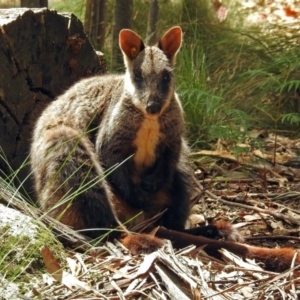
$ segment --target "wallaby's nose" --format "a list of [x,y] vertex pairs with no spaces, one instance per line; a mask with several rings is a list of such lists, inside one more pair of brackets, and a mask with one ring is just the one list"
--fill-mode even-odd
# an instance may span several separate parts
[[155,114],[159,113],[161,108],[161,104],[157,102],[151,102],[150,104],[149,102],[146,108],[146,112],[149,114]]

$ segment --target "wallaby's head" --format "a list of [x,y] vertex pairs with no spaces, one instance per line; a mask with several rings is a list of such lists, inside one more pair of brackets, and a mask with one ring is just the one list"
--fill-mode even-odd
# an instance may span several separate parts
[[141,38],[134,32],[128,29],[120,30],[119,42],[124,58],[124,62],[126,66],[125,88],[133,103],[137,107],[147,115],[159,115],[168,105],[174,94],[174,89],[173,66],[175,61],[175,57],[181,45],[182,37],[182,32],[180,27],[173,27],[165,33],[155,46],[146,46]]

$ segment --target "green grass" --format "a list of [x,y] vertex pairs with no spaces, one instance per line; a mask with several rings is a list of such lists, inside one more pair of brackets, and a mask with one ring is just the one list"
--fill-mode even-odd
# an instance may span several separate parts
[[11,235],[9,228],[6,226],[0,228],[1,243],[0,250],[1,255],[0,264],[0,274],[5,275],[4,277],[11,282],[25,282],[30,280],[32,274],[36,275],[45,272],[44,263],[39,250],[41,246],[46,245],[57,253],[59,248],[61,257],[62,248],[52,234],[44,227],[39,224],[39,228],[36,235],[36,240],[33,240],[24,233],[16,236]]
[[[184,107],[190,144],[196,147],[207,148],[219,138],[234,141],[246,138],[248,128],[264,128],[275,131],[294,137],[299,137],[300,111],[300,56],[297,30],[279,25],[262,25],[258,27],[245,25],[245,17],[239,7],[239,1],[223,1],[226,6],[230,8],[227,19],[223,22],[219,23],[211,6],[211,1],[189,1],[160,2],[160,11],[158,25],[158,31],[161,35],[169,26],[180,25],[184,30],[184,40],[182,48],[178,56],[175,70],[177,83],[177,89]],[[148,1],[134,1],[133,27],[143,38],[146,32],[148,9]],[[82,1],[78,0],[60,2],[58,10],[66,10],[75,7],[74,13],[79,15],[82,20]],[[113,1],[108,1],[108,42],[113,22],[112,17]],[[103,51],[110,57],[110,42]]]
[[[209,18],[209,13],[206,18],[202,15],[198,17],[199,22],[190,22],[184,44],[179,55],[176,69],[178,90],[185,109],[189,136],[191,143],[197,147],[208,147],[207,143],[215,141],[218,137],[230,141],[246,138],[247,130],[254,127],[263,128],[281,132],[294,137],[299,136],[300,111],[299,98],[300,71],[299,64],[300,60],[298,47],[294,36],[287,38],[284,31],[277,30],[273,36],[268,36],[259,28],[252,28],[240,26],[233,28],[229,19],[228,23],[221,24]],[[236,23],[238,18],[231,17]]]
[[[40,278],[45,271],[43,259],[40,253],[40,247],[45,245],[59,258],[65,258],[65,251],[62,245],[56,238],[48,227],[44,225],[40,219],[32,212],[31,207],[35,206],[35,202],[30,198],[23,187],[23,182],[18,179],[19,172],[29,163],[27,159],[15,172],[11,167],[0,146],[0,160],[7,165],[7,169],[11,171],[7,177],[1,170],[0,175],[0,201],[3,205],[8,204],[16,204],[26,212],[21,220],[24,218],[23,222],[19,224],[19,228],[16,226],[12,226],[8,221],[7,225],[1,224],[0,229],[0,277],[6,279],[6,283],[3,281],[0,287],[5,289],[7,284],[15,282],[18,286],[21,294],[29,291],[32,287],[34,278]],[[17,225],[20,219],[19,215],[13,225]],[[12,214],[10,218],[14,218],[18,212],[17,210],[14,215]],[[26,219],[25,215],[33,217]]]

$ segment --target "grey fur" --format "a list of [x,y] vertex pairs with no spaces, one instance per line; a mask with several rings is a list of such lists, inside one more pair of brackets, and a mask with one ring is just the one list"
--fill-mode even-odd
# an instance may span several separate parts
[[[172,74],[174,59],[180,45],[176,45],[176,51],[171,50],[171,54],[164,47],[173,42],[171,34],[179,34],[179,28],[173,28],[159,41],[158,46],[146,47],[136,34],[130,31],[120,32],[120,42],[124,55],[124,61],[127,69],[125,74],[98,76],[82,80],[73,86],[45,109],[35,126],[31,148],[31,163],[39,205],[49,214],[76,229],[91,228],[99,229],[91,231],[90,236],[97,236],[104,232],[100,228],[112,228],[119,223],[118,218],[124,223],[123,215],[117,207],[118,203],[124,203],[134,212],[142,210],[146,219],[165,208],[169,209],[162,219],[162,223],[170,228],[183,229],[188,211],[189,189],[189,169],[187,161],[188,148],[183,138],[184,130],[183,110],[175,90],[175,82]],[[129,48],[133,55],[122,44],[121,34],[126,38],[126,33],[134,36],[140,44],[136,47]],[[116,170],[103,179],[104,170],[108,170],[117,164],[121,164]],[[82,189],[82,194],[70,196],[77,189]],[[121,198],[121,202],[116,202],[115,197]]]

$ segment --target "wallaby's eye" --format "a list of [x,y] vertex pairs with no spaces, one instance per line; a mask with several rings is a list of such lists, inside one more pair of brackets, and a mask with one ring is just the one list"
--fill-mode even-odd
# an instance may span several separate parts
[[170,81],[172,75],[171,74],[169,71],[164,71],[163,75],[162,79],[163,77],[163,81],[168,82]]
[[143,81],[143,77],[141,72],[139,70],[135,70],[133,73],[134,80],[138,83],[142,82]]

